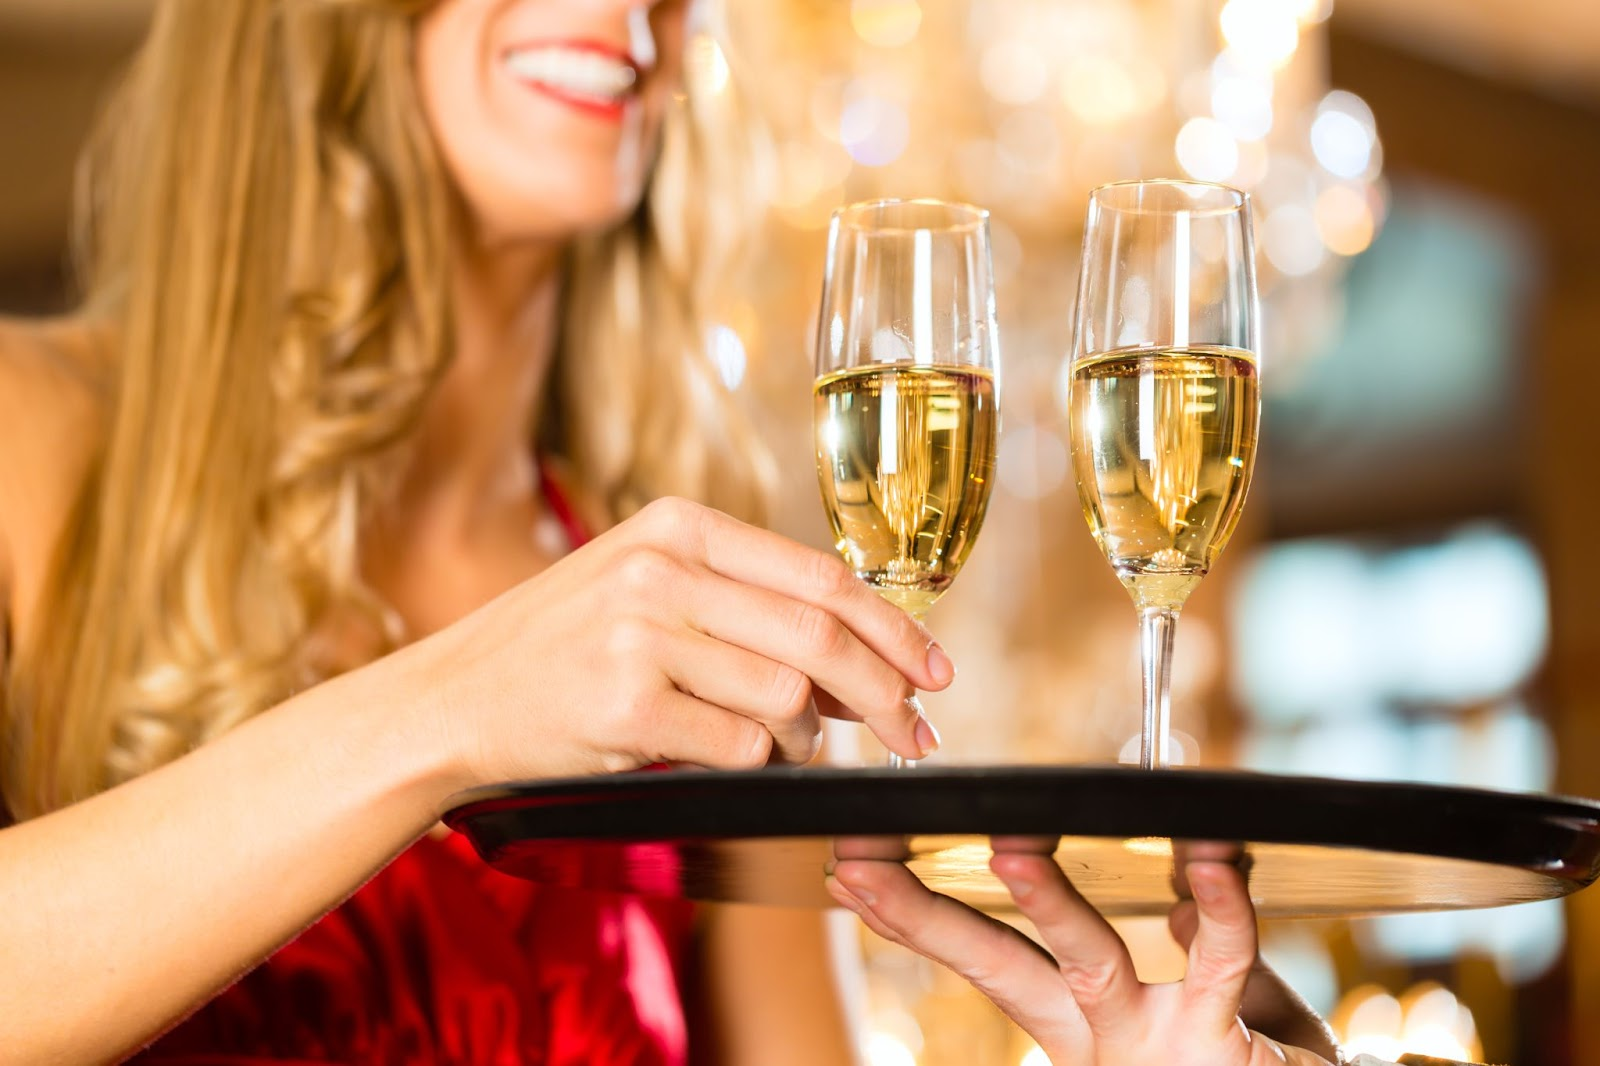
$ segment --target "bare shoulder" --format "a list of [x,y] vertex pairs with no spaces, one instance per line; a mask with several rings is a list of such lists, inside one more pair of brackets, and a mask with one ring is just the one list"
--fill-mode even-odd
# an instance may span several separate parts
[[15,622],[19,606],[41,579],[101,439],[105,417],[105,392],[95,353],[99,348],[93,328],[72,320],[30,321],[0,318],[0,592],[7,613]]

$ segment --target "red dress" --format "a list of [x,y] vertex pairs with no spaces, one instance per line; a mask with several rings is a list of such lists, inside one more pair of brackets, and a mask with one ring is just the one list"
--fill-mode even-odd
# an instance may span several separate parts
[[[340,906],[138,1056],[134,1063],[232,1066],[331,1063],[383,1066],[680,1066],[687,1062],[687,1037],[679,985],[692,919],[688,904],[544,888],[497,873],[479,860],[464,837],[422,838]],[[585,539],[582,527],[548,478],[545,495],[575,546]]]

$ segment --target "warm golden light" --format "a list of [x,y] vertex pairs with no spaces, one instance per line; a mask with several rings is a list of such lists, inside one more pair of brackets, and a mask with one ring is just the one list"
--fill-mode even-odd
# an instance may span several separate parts
[[880,47],[896,47],[908,43],[916,37],[922,21],[922,11],[916,0],[854,0],[851,6],[851,22],[858,36],[866,43]]
[[1076,117],[1090,124],[1113,124],[1123,122],[1142,108],[1139,91],[1127,69],[1115,60],[1105,56],[1085,55],[1069,66],[1063,78],[1063,99]]
[[993,854],[991,847],[986,843],[957,844],[939,852],[942,865],[953,871],[969,873],[987,870],[989,861]]
[[1278,0],[1228,0],[1219,15],[1222,32],[1230,47],[1243,63],[1251,67],[1275,69],[1287,64],[1299,45],[1299,22],[1294,5]]
[[1173,846],[1170,838],[1162,837],[1139,837],[1127,839],[1123,843],[1124,849],[1135,854],[1151,856],[1171,856],[1173,852]]
[[984,50],[979,68],[981,81],[990,95],[1000,102],[1013,105],[1022,105],[1034,102],[1044,93],[1049,83],[1050,71],[1041,53],[1027,42],[1007,39],[993,44]]
[[1472,1013],[1448,989],[1430,981],[1411,987],[1399,1000],[1376,986],[1362,986],[1349,991],[1336,1009],[1331,1019],[1343,1050],[1350,1055],[1367,1054],[1393,1061],[1407,1054],[1473,1062],[1482,1054]]
[[1238,162],[1230,183],[1238,187],[1250,189],[1258,185],[1266,176],[1269,170],[1269,154],[1265,141],[1242,141],[1238,145]]
[[852,166],[852,161],[845,149],[830,143],[819,144],[793,140],[778,148],[778,181],[772,195],[773,205],[783,211],[803,209],[817,199],[826,198],[831,209]]
[[1260,228],[1260,243],[1268,261],[1284,275],[1293,277],[1306,275],[1320,267],[1325,260],[1325,249],[1312,211],[1298,203],[1287,203],[1269,212]]
[[917,1066],[917,1059],[907,1044],[894,1035],[882,1032],[870,1033],[865,1042],[864,1055],[867,1066]]
[[714,38],[703,34],[695,37],[688,49],[688,65],[689,75],[704,92],[714,96],[726,92],[731,72],[726,57],[720,44]]
[[1347,186],[1330,186],[1318,196],[1314,212],[1317,229],[1322,239],[1329,249],[1339,255],[1352,256],[1364,251],[1371,244],[1375,230],[1375,220],[1367,197],[1360,192]]
[[1289,9],[1291,14],[1302,24],[1316,22],[1326,18],[1331,11],[1331,4],[1324,0],[1286,0],[1286,5]]
[[1175,152],[1178,162],[1190,176],[1203,181],[1225,182],[1233,177],[1239,162],[1239,146],[1227,127],[1214,118],[1202,116],[1190,120],[1179,130],[1175,144]]

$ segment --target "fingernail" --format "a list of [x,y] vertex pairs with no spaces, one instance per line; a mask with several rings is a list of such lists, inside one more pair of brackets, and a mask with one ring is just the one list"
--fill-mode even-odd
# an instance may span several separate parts
[[1223,898],[1223,891],[1221,886],[1209,876],[1203,876],[1197,879],[1191,876],[1190,885],[1196,899],[1207,904],[1215,904]]
[[919,714],[918,721],[915,730],[915,738],[923,759],[937,751],[941,745],[941,739],[936,729],[924,714]]
[[1012,874],[1002,874],[996,873],[1013,897],[1020,900],[1032,894],[1035,886],[1029,881]]
[[927,664],[929,672],[936,684],[943,686],[947,685],[956,677],[956,667],[948,655],[936,641],[929,644],[927,655]]

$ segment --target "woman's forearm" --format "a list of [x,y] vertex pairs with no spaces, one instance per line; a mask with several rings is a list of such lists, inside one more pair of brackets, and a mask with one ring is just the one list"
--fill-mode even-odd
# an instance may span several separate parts
[[7,1062],[80,1062],[113,1059],[158,1034],[332,908],[432,824],[451,786],[442,756],[422,733],[421,719],[360,671],[304,693],[171,764],[92,799],[0,832],[0,1039]]
[[449,794],[475,783],[625,771],[660,761],[733,769],[807,759],[816,751],[818,706],[865,720],[886,745],[908,757],[925,751],[912,687],[943,689],[954,673],[918,625],[857,581],[838,559],[684,501],[660,501],[557,564],[450,625],[378,662],[296,697],[160,770],[64,810],[0,832],[0,1044],[11,1061],[99,1060],[114,1056],[161,1030],[335,905],[433,822]]

